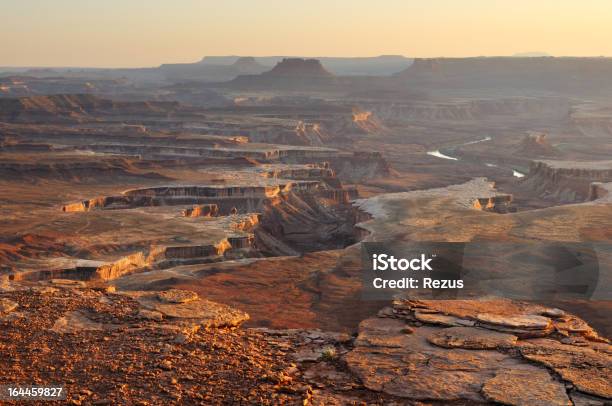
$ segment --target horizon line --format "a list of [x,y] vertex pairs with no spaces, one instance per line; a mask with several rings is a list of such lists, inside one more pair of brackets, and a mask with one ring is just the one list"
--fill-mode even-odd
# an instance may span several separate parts
[[191,62],[163,62],[158,65],[144,66],[113,66],[99,65],[95,66],[77,65],[0,65],[0,69],[8,68],[9,69],[151,69],[158,68],[164,65],[181,64],[196,64],[203,61],[206,57],[215,58],[239,58],[243,57],[264,58],[297,58],[312,59],[327,58],[350,59],[363,59],[385,57],[400,57],[412,60],[419,59],[459,59],[482,58],[522,58],[526,59],[547,58],[570,58],[599,59],[612,58],[612,55],[587,55],[583,56],[567,55],[552,55],[548,54],[542,55],[531,55],[527,52],[510,55],[483,55],[461,56],[440,56],[430,57],[408,56],[400,54],[382,54],[370,56],[346,56],[320,55],[316,56],[296,55],[239,55],[235,54],[217,55],[206,55],[198,60]]

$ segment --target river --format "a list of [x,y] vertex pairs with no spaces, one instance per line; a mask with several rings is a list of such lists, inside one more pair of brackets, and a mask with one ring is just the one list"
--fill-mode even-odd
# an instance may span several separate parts
[[[427,155],[433,156],[438,158],[450,160],[459,161],[459,158],[454,157],[443,153],[439,150],[427,151]],[[482,139],[471,141],[460,144],[451,149],[455,149],[462,146],[471,145],[491,140],[492,138],[488,136]],[[521,178],[525,177],[525,174],[518,171],[512,167],[514,177]],[[497,167],[497,165],[489,163],[485,163],[486,166],[491,167]]]

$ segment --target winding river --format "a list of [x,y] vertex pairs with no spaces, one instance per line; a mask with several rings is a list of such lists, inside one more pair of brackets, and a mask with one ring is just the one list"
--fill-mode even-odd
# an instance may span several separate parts
[[[439,150],[428,151],[427,155],[433,156],[438,158],[456,161],[460,159],[443,153]],[[462,146],[475,144],[492,140],[491,136],[488,136],[482,139],[471,141],[460,144],[452,148],[453,150]],[[520,172],[513,168],[512,169],[514,177],[521,178],[525,177],[525,174]],[[489,167],[497,167],[497,165],[489,163],[484,164]]]

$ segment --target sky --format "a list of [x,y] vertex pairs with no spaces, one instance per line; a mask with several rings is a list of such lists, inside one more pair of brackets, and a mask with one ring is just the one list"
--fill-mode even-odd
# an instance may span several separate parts
[[281,0],[0,0],[0,66],[148,67],[168,63],[196,62],[206,55],[233,55],[254,56],[277,55],[308,56],[371,56],[392,54],[413,57],[508,55],[525,52],[543,52],[557,56],[612,56],[612,0]]

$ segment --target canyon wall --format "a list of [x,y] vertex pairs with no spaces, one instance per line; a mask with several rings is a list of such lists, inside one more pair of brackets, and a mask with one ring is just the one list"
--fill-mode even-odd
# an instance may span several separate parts
[[522,182],[523,186],[527,187],[535,191],[542,197],[560,202],[567,203],[583,202],[589,199],[593,192],[592,187],[592,182],[602,182],[604,183],[612,181],[612,162],[596,162],[592,163],[584,162],[573,162],[567,163],[567,167],[560,166],[566,164],[562,161],[533,161],[528,174]]

